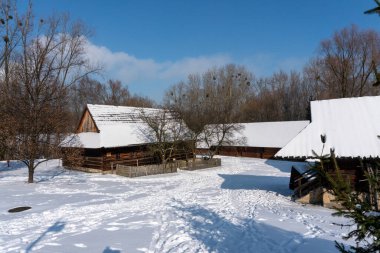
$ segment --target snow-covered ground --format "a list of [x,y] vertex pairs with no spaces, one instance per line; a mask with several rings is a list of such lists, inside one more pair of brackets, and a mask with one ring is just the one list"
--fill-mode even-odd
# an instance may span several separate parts
[[[21,163],[13,163],[9,170],[4,162],[0,164],[0,252],[101,252],[105,253],[128,252],[300,252],[337,252],[334,246],[334,239],[342,242],[341,236],[348,233],[347,229],[333,224],[346,221],[341,218],[331,217],[332,211],[321,207],[299,204],[291,201],[288,187],[291,162],[244,158],[222,157],[223,167],[194,171],[180,171],[179,173],[144,177],[130,179],[113,175],[90,174],[65,170],[57,165],[57,161],[52,161],[37,168],[35,179],[38,183],[26,184],[27,170]],[[8,213],[7,210],[18,206],[31,206],[32,209],[18,213]]]

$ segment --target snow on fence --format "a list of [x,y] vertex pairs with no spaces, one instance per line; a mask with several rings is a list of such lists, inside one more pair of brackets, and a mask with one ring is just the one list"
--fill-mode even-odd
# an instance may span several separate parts
[[195,164],[192,159],[187,161],[183,160],[178,160],[165,164],[167,165],[161,164],[148,165],[140,166],[128,166],[120,164],[116,164],[116,174],[121,176],[130,177],[135,177],[151,175],[159,174],[172,173],[177,172],[177,169],[189,170],[193,170],[209,168],[214,167],[221,166],[221,159],[219,158],[207,159],[209,160],[201,159],[195,159]]

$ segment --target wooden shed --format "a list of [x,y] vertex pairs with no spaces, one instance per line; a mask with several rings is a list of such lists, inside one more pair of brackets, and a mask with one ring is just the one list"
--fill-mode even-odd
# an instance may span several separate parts
[[[369,97],[348,98],[324,100],[311,102],[311,113],[312,119],[311,123],[277,153],[274,157],[289,160],[303,160],[315,158],[314,152],[319,155],[329,155],[331,149],[334,151],[338,165],[344,177],[349,181],[356,190],[364,191],[366,187],[363,166],[370,166],[373,162],[380,161],[380,141],[379,137],[380,131],[380,96],[367,96]],[[299,179],[304,176],[303,171],[293,170],[290,184],[296,193],[306,187],[306,184],[311,184],[311,180]],[[333,164],[325,164],[330,173],[334,173]],[[308,190],[310,191],[319,186],[315,185]],[[325,144],[322,141],[321,135],[325,140]],[[307,193],[303,190],[303,194]]]
[[[96,105],[88,104],[82,115],[76,131],[74,147],[69,148],[81,148],[82,160],[81,168],[85,168],[104,171],[112,169],[117,163],[131,166],[135,166],[160,163],[160,157],[152,153],[149,147],[153,144],[148,142],[141,136],[141,128],[145,124],[139,118],[139,113],[143,112],[147,114],[151,114],[158,113],[160,109],[130,107],[124,106]],[[176,159],[184,159],[191,158],[192,154],[186,147],[186,143],[184,143],[184,147],[181,152],[174,153],[172,157]]]

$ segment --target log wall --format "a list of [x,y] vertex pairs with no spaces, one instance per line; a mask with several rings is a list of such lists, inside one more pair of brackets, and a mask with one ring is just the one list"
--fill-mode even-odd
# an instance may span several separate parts
[[[106,171],[111,170],[116,168],[116,164],[121,164],[127,166],[139,166],[144,165],[157,164],[161,163],[160,157],[153,155],[152,154],[147,145],[141,145],[137,146],[132,146],[115,148],[89,149],[84,149],[83,156],[83,162],[81,166],[85,168],[91,168]],[[181,152],[172,155],[172,160],[182,160],[191,159],[194,155],[190,152],[181,151]]]
[[[364,172],[365,169],[362,166],[362,162],[363,162],[364,166],[367,161],[361,161],[359,159],[351,158],[347,158],[343,159],[338,157],[336,160],[339,167],[340,173],[343,179],[347,182],[349,182],[353,189],[357,191],[364,192],[368,191],[368,184],[365,179]],[[292,168],[290,180],[289,185],[289,189],[295,189],[303,186],[301,185],[307,181],[304,180],[299,181],[302,175],[298,171]],[[324,167],[328,174],[333,177],[336,177],[336,174],[334,165],[331,161],[330,163],[325,163]],[[320,186],[327,187],[326,183],[320,182]]]
[[[222,146],[224,147],[220,147],[218,152],[217,153],[218,155],[231,156],[246,157],[259,158],[266,159],[273,158],[276,153],[280,150],[280,148],[256,147],[233,146]],[[203,154],[207,152],[207,149],[200,149],[196,153],[202,154],[203,151]]]
[[[360,191],[366,191],[368,187],[368,184],[364,181],[363,180],[365,179],[364,174],[364,167],[363,169],[359,159],[351,158],[344,158],[346,159],[337,158],[336,160],[340,170],[342,177],[353,186],[354,189]],[[331,163],[325,165],[326,169],[327,169],[328,173],[334,177],[335,173],[334,172],[334,165]]]

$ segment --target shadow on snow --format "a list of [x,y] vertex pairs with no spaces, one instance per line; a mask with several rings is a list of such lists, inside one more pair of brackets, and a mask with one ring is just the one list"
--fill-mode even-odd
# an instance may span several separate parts
[[58,221],[51,226],[35,240],[27,246],[26,250],[24,251],[27,253],[31,251],[32,251],[33,247],[35,247],[47,234],[52,233],[56,233],[60,232],[64,229],[65,225],[65,222]]
[[25,164],[19,161],[10,161],[9,168],[6,161],[0,161],[0,173],[3,172],[14,171],[22,168],[25,167]]
[[[45,171],[43,175],[37,175],[36,178],[35,182],[38,183],[49,181],[60,175],[64,174],[67,171],[64,169],[57,169],[55,168],[48,171]],[[38,170],[38,167],[35,169]]]
[[103,250],[103,253],[121,253],[121,251],[120,250],[116,250],[111,248],[108,246]]
[[296,162],[280,160],[266,160],[265,163],[266,164],[279,170],[282,172],[289,173],[291,172],[291,169],[292,165],[299,164],[305,164],[302,162]]
[[282,195],[286,196],[290,196],[292,193],[288,186],[289,184],[289,177],[260,176],[252,175],[237,174],[233,175],[229,174],[217,174],[224,179],[223,183],[221,185],[221,189],[228,189],[235,190],[239,189],[246,190],[262,190],[275,192]]
[[[49,181],[60,175],[64,174],[64,173],[69,171],[60,166],[53,166],[49,165],[45,162],[40,164],[35,168],[34,180],[35,178],[35,183],[46,182],[44,181]],[[20,170],[21,172],[16,175],[16,176],[21,177],[27,177],[28,175],[28,169],[26,165],[22,162],[20,161],[11,160],[9,168],[6,161],[0,161],[0,178],[14,177],[15,175],[16,174],[8,173],[6,172],[10,172]]]
[[266,252],[306,252],[311,253],[318,252],[336,252],[334,242],[318,238],[306,238],[301,234],[285,230],[266,224],[257,222],[253,219],[244,219],[240,220],[236,219],[233,223],[214,211],[206,209],[198,205],[187,205],[180,201],[176,201],[173,207],[179,215],[185,222],[184,230],[191,236],[192,240],[196,240],[203,244],[208,252],[253,252],[257,253]]

